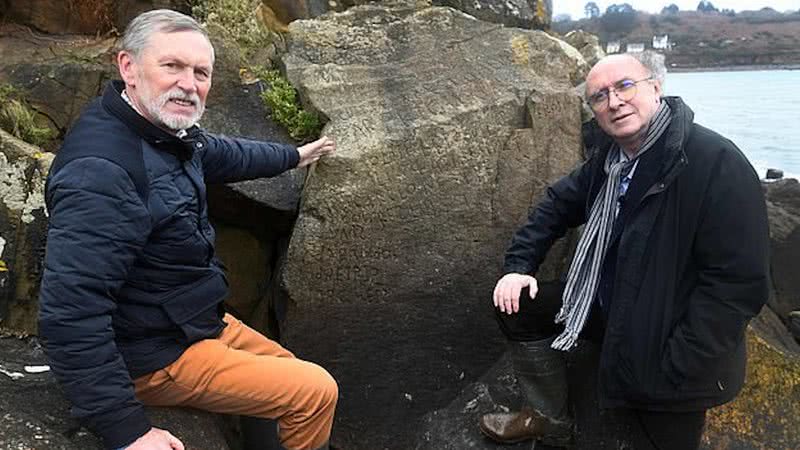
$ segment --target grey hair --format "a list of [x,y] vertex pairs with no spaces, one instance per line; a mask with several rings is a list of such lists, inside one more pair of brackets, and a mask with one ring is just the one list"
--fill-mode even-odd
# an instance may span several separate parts
[[[146,47],[150,37],[154,33],[172,33],[190,31],[201,33],[211,44],[207,31],[193,18],[179,12],[167,9],[155,9],[143,13],[134,18],[127,26],[121,41],[120,50],[128,52],[137,58]],[[215,56],[212,44],[211,49],[211,59],[213,64]]]
[[625,54],[632,57],[641,63],[662,86],[662,91],[667,72],[664,55],[650,50],[636,53],[627,53]]

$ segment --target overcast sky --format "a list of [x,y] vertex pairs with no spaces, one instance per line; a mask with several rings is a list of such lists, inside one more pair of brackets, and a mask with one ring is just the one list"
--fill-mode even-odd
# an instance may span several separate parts
[[[800,10],[800,1],[796,0],[710,0],[717,9],[732,9],[738,12],[744,10],[757,10],[767,6],[781,12],[788,10]],[[612,1],[594,0],[603,14],[607,7],[613,4],[629,3],[636,10],[654,13],[659,13],[664,6],[674,3],[682,10],[696,10],[699,0],[622,0]],[[553,0],[554,16],[560,14],[569,14],[573,20],[584,18],[584,7],[589,0]]]

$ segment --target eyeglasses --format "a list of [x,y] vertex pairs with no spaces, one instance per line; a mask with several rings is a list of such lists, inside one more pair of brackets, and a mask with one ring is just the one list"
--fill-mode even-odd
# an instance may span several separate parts
[[637,81],[626,79],[620,81],[616,83],[611,87],[602,89],[587,98],[587,102],[592,109],[597,112],[604,110],[608,107],[610,99],[611,92],[614,92],[619,99],[625,102],[629,101],[634,98],[637,92],[637,84],[641,82],[652,80],[652,75],[648,77]]

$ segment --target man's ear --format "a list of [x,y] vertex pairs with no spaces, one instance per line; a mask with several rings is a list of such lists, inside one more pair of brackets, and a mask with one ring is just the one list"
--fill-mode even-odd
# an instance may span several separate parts
[[653,84],[656,96],[656,102],[660,102],[663,95],[661,84],[660,82],[656,80]]
[[117,64],[120,75],[125,84],[125,85],[135,87],[136,83],[136,79],[135,75],[136,69],[136,64],[135,57],[130,53],[126,51],[120,51],[117,56]]

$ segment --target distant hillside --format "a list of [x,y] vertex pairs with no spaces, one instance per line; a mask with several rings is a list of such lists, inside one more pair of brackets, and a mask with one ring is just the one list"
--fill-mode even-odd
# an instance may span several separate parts
[[651,14],[639,12],[624,15],[616,14],[611,17],[607,14],[597,18],[553,23],[554,30],[562,34],[574,29],[582,29],[598,35],[603,46],[610,41],[618,40],[622,43],[621,51],[625,51],[626,43],[644,43],[646,48],[652,48],[652,36],[667,34],[673,46],[671,51],[664,51],[668,66],[675,68],[707,68],[748,65],[800,66],[800,12],[782,13],[766,8],[760,11],[741,12],[737,14],[727,13],[707,13],[683,11],[676,13]]

